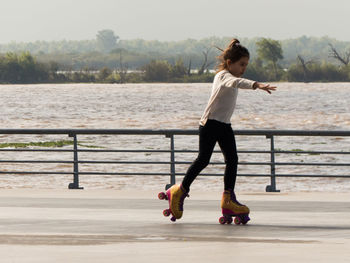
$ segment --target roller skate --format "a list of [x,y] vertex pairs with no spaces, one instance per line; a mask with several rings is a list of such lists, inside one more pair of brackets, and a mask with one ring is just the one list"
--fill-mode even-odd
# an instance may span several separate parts
[[[223,216],[219,218],[219,223],[222,224],[226,224],[224,223],[230,224],[234,221],[236,225],[242,224],[244,225],[250,220],[249,215],[250,211],[248,207],[238,202],[236,198],[235,193],[232,191],[225,191],[222,198],[221,203],[222,212]],[[234,220],[231,218],[235,217]]]
[[162,214],[167,217],[171,215],[172,215],[171,220],[171,221],[175,222],[176,220],[181,218],[183,213],[183,204],[185,197],[189,197],[188,192],[186,192],[182,185],[174,185],[165,192],[160,192],[157,197],[161,200],[168,200],[169,202],[169,209],[165,209]]

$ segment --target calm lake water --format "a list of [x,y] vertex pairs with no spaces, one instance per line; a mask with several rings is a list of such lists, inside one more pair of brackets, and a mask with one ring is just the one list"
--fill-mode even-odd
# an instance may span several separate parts
[[[0,123],[2,129],[13,128],[35,128],[158,129],[197,129],[199,119],[207,103],[210,94],[211,84],[65,84],[43,84],[41,85],[0,85]],[[240,90],[236,109],[232,119],[232,129],[286,129],[309,130],[350,130],[350,83],[277,83],[278,90],[271,95],[262,91]],[[80,136],[79,140],[84,145],[112,149],[169,149],[169,138],[156,136]],[[82,175],[80,181],[85,188],[104,188],[123,189],[137,187],[147,189],[160,189],[169,181],[169,177],[153,176],[98,176]],[[350,138],[285,137],[276,139],[276,148],[284,150],[302,149],[303,150],[350,151]],[[277,178],[277,187],[283,191],[350,191],[350,179],[288,178]],[[32,176],[2,174],[0,178],[0,188],[65,188],[71,180],[72,175],[38,175]],[[156,167],[121,165],[87,165],[81,165],[80,171],[140,172],[151,169],[156,172],[169,172],[169,165]],[[277,168],[277,173],[322,174],[331,174],[350,175],[349,167],[329,167],[283,166]],[[350,163],[350,155],[294,155],[280,155],[276,157],[278,162],[289,162],[293,161]],[[82,153],[79,157],[85,160],[152,160],[169,161],[169,155],[146,154],[127,156],[123,154],[106,154],[87,155]],[[1,171],[20,171],[31,169],[37,171],[72,171],[72,164],[36,164],[30,165],[3,163]],[[0,160],[30,160],[34,159],[47,160],[71,160],[72,154],[44,154],[0,152]],[[263,137],[236,136],[238,150],[253,149],[269,150],[269,140]],[[1,143],[43,141],[68,140],[68,136],[42,136],[0,135]],[[239,177],[236,190],[245,191],[263,191],[270,178],[255,178]],[[209,189],[222,189],[222,177],[198,177],[192,188]],[[175,141],[177,149],[198,149],[198,136],[179,136]],[[238,173],[269,173],[269,166],[260,166],[250,167],[241,165]],[[269,161],[269,155],[256,155],[240,154],[240,161]],[[196,156],[192,154],[178,154],[177,161],[192,161]],[[204,171],[217,173],[223,170],[223,166],[211,165]],[[189,165],[178,165],[177,172],[185,172]],[[214,154],[212,161],[222,161],[222,154]]]

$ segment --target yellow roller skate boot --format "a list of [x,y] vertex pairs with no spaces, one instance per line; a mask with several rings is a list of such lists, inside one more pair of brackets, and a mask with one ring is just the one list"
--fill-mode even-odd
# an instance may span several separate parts
[[247,206],[242,204],[237,201],[235,193],[233,191],[227,190],[228,191],[224,191],[221,202],[221,207],[223,216],[219,218],[220,225],[221,224],[231,224],[233,220],[232,217],[235,217],[234,222],[234,223],[238,225],[241,224],[245,224],[250,220],[249,215],[250,211],[248,207]]
[[185,198],[189,196],[187,191],[181,186],[183,185],[173,185],[172,187],[168,189],[165,193],[159,193],[158,197],[160,198],[158,199],[164,199],[169,201],[169,209],[165,209],[163,212],[163,216],[168,216],[172,215],[171,220],[175,222],[176,220],[181,218],[183,214],[183,203]]

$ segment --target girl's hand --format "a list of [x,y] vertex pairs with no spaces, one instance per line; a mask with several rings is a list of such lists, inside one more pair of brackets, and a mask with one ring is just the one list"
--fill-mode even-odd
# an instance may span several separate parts
[[256,89],[260,89],[265,91],[269,93],[270,95],[272,90],[273,91],[274,91],[278,88],[275,86],[270,86],[270,84],[265,84],[257,82],[255,82],[253,88]]

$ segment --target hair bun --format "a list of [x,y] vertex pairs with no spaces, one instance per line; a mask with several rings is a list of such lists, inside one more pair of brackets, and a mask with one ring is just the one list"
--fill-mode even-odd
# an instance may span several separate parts
[[230,47],[232,48],[234,46],[240,45],[240,41],[238,39],[234,38],[233,38],[230,43],[229,46]]

